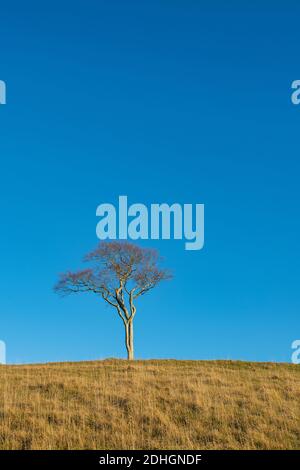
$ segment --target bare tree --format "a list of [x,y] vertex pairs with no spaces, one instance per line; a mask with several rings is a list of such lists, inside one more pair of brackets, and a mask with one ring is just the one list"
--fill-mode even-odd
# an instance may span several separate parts
[[134,359],[134,345],[133,322],[136,312],[136,299],[152,289],[161,281],[172,277],[167,270],[160,268],[160,260],[158,252],[152,249],[141,248],[128,242],[103,242],[83,259],[94,264],[91,268],[75,272],[68,272],[62,275],[54,290],[63,295],[82,292],[91,292],[100,296],[111,306],[115,308],[124,325],[125,331],[125,342],[128,360]]

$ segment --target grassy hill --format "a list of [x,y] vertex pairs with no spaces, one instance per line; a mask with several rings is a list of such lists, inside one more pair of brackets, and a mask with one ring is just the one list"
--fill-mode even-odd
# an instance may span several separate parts
[[168,361],[164,360],[138,361],[129,364],[121,360],[21,366],[0,366],[0,449],[198,449],[300,449],[300,367],[292,364],[254,363],[223,361]]

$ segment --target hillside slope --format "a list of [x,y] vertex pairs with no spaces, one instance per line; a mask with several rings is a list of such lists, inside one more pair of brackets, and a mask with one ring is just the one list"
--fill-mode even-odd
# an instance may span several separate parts
[[216,449],[300,449],[300,366],[287,364],[254,363],[223,361],[137,361],[131,364],[121,360],[108,360],[91,362],[22,366],[0,366],[0,449]]

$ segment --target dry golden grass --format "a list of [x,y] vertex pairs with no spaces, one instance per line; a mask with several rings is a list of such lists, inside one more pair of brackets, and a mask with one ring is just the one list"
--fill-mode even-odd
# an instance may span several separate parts
[[264,363],[249,363],[224,361],[138,361],[131,363],[119,360],[24,366],[0,366],[0,449],[235,449],[300,449],[300,367],[295,365]]

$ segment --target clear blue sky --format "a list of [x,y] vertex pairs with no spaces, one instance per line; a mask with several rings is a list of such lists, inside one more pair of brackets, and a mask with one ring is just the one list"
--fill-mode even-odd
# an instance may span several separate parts
[[0,52],[0,79],[5,80],[8,88],[7,106],[0,106],[0,177],[1,255],[0,338],[7,342],[8,362],[33,362],[92,359],[125,355],[121,321],[101,300],[90,296],[60,298],[51,291],[60,272],[81,267],[81,257],[97,244],[95,207],[104,202],[116,203],[118,195],[128,195],[130,203],[204,203],[206,212],[205,249],[197,252],[186,252],[181,241],[151,241],[145,245],[157,247],[176,276],[173,281],[162,285],[141,300],[136,319],[136,356],[142,358],[236,359],[290,361],[292,341],[300,337],[300,300],[299,141],[300,107],[290,104],[290,83],[299,78],[300,2],[236,1],[73,1],[29,2],[7,2],[1,6]]

